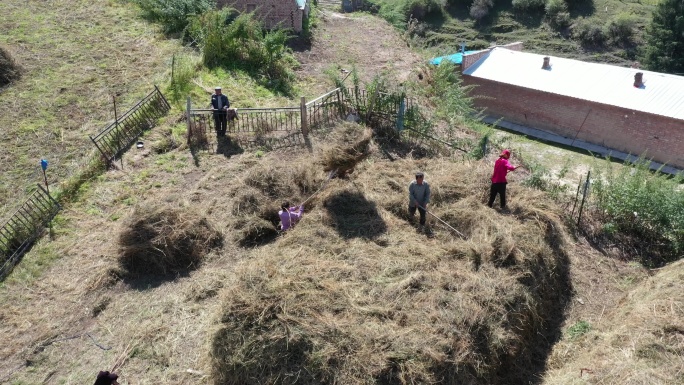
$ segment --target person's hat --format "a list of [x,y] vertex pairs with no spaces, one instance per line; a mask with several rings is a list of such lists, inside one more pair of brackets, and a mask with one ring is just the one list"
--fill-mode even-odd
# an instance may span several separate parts
[[217,86],[213,89],[218,90],[220,90],[223,89],[219,86]]
[[418,177],[422,177],[424,176],[423,172],[416,172],[415,176]]
[[506,149],[504,150],[503,150],[500,156],[500,157],[509,158],[511,153],[510,150]]

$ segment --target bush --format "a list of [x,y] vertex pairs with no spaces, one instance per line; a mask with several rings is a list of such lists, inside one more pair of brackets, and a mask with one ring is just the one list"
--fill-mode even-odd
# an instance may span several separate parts
[[553,18],[557,15],[562,12],[567,12],[568,8],[565,0],[548,0],[545,6],[545,10],[547,17]]
[[470,8],[470,16],[476,20],[480,20],[488,15],[490,10],[493,6],[493,0],[474,0]]
[[515,9],[519,11],[527,11],[543,9],[545,5],[544,0],[512,0],[512,4]]
[[568,27],[570,24],[570,15],[568,11],[567,3],[563,0],[548,0],[545,6],[545,10],[548,23],[555,29],[560,29]]
[[10,55],[4,48],[0,47],[0,87],[7,85],[16,80],[20,78],[21,73],[21,69],[18,65]]
[[[594,200],[604,224],[604,229],[625,235],[636,235],[641,243],[664,245],[669,255],[663,256],[664,260],[679,258],[684,250],[684,192],[678,189],[682,181],[682,176],[673,179],[665,175],[651,173],[648,167],[650,161],[641,160],[616,172],[609,162],[605,169],[596,172],[592,191],[595,195]],[[648,250],[649,255],[656,250]]]
[[611,20],[607,25],[607,30],[608,34],[612,40],[618,43],[626,43],[630,41],[634,34],[634,30],[636,22],[636,18],[632,14],[621,13]]
[[203,63],[209,67],[221,67],[244,70],[268,87],[277,90],[286,94],[290,92],[294,76],[291,69],[296,62],[290,51],[285,45],[289,35],[284,30],[264,31],[260,23],[250,14],[241,14],[231,22],[232,16],[232,10],[222,10],[220,11],[210,11],[199,17],[194,18],[188,29],[190,37],[202,47],[202,53]]
[[580,18],[573,28],[573,34],[583,45],[596,46],[602,45],[606,40],[606,36],[602,28],[594,21],[588,19]]
[[162,24],[165,33],[173,34],[174,33],[180,33],[186,28],[190,21],[191,17],[201,14],[210,9],[214,6],[214,2],[210,0],[134,0],[141,8],[143,12],[143,16],[148,20]]

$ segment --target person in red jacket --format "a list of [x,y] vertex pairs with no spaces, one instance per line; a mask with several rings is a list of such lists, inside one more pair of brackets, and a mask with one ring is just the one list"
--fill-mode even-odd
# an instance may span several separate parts
[[492,207],[498,193],[500,196],[501,209],[506,209],[506,189],[507,181],[506,176],[508,172],[516,169],[517,167],[511,165],[508,159],[510,158],[510,151],[506,149],[507,150],[503,150],[499,158],[495,163],[494,170],[491,180],[490,196],[488,206]]

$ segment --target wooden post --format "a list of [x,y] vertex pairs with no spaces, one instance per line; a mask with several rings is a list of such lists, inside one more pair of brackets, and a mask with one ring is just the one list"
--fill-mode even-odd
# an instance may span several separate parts
[[583,207],[588,191],[588,190],[590,183],[590,171],[588,171],[587,180],[586,178],[585,185],[583,191],[583,198],[580,205],[579,210],[577,225],[579,227],[580,225]]
[[190,96],[188,96],[186,102],[186,110],[187,132],[187,144],[190,145],[191,141],[192,132],[191,111],[191,100]]
[[301,121],[301,132],[305,139],[308,138],[308,120],[306,103],[306,99],[305,97],[301,97],[300,109]]

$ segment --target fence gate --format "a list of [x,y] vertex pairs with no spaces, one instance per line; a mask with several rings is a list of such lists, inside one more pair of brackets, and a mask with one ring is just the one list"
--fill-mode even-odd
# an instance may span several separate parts
[[0,280],[4,279],[20,259],[24,253],[28,250],[36,239],[40,236],[44,229],[60,210],[61,206],[49,194],[41,185],[37,185],[38,189],[34,191],[22,205],[9,219],[0,229]]
[[113,160],[121,155],[130,145],[134,143],[143,131],[154,126],[157,120],[163,116],[169,111],[171,107],[155,84],[155,89],[128,111],[94,137],[90,136],[90,138],[102,155],[109,166]]

